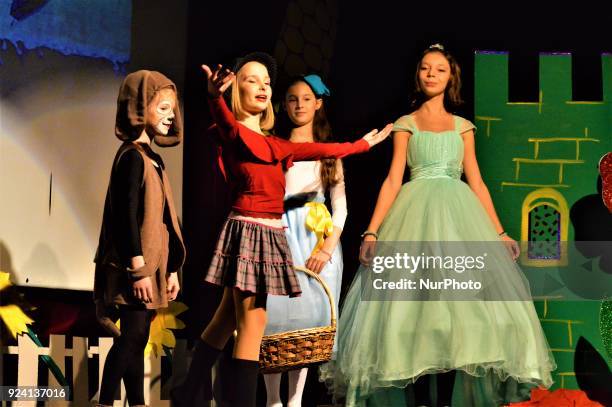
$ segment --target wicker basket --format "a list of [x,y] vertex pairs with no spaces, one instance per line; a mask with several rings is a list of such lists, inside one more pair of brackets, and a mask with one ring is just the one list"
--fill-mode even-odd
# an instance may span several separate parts
[[336,318],[332,295],[327,285],[318,275],[306,268],[299,266],[295,266],[296,270],[302,272],[315,279],[320,283],[327,294],[331,311],[331,325],[291,331],[264,336],[262,340],[259,363],[261,373],[274,373],[297,369],[316,363],[326,362],[331,359],[336,329]]

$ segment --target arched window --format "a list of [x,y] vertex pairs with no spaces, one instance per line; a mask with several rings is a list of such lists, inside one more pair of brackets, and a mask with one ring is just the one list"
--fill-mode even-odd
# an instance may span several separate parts
[[543,188],[532,192],[524,199],[522,210],[522,224],[521,239],[526,245],[523,249],[521,255],[521,263],[528,266],[543,267],[561,266],[567,264],[567,254],[565,243],[568,237],[569,211],[566,200],[558,191],[551,188]]

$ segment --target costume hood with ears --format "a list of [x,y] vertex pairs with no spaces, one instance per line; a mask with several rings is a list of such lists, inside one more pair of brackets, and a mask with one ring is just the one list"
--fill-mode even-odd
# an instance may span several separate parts
[[[176,95],[177,91],[175,84],[165,76],[157,71],[139,70],[126,76],[120,88],[117,104],[117,111],[115,129],[115,134],[121,141],[133,141],[139,138],[145,128],[148,108],[156,93],[162,89],[167,88],[173,89]],[[169,147],[177,145],[182,141],[183,133],[182,119],[177,99],[174,111],[174,119],[167,135],[155,135],[153,141],[161,147]]]

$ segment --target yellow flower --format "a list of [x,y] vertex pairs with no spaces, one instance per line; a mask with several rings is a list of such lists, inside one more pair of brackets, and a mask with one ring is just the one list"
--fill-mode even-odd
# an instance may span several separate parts
[[15,338],[20,334],[27,333],[28,329],[27,324],[30,324],[34,322],[31,318],[26,315],[17,305],[7,305],[5,306],[0,306],[0,317],[8,328],[12,336]]
[[[160,354],[164,347],[174,348],[176,344],[176,340],[173,333],[170,329],[183,329],[186,325],[181,321],[175,317],[189,308],[181,302],[174,301],[169,303],[168,308],[158,310],[151,323],[149,340],[145,349],[145,355],[149,355],[152,350],[156,357]],[[117,320],[116,325],[120,330],[120,320]]]
[[6,272],[1,272],[0,270],[0,291],[7,287],[12,285],[10,281],[10,274]]
[[189,308],[185,304],[178,302],[170,302],[168,307],[164,309],[159,309],[151,324],[149,340],[144,352],[147,356],[152,350],[156,357],[163,351],[163,346],[171,348],[174,348],[176,344],[176,340],[171,329],[182,329],[186,326],[182,321],[175,317]]
[[[23,312],[19,306],[12,304],[4,306],[0,306],[0,318],[8,328],[11,335],[15,338],[20,334],[27,333],[28,329],[27,325],[35,322]],[[12,285],[10,281],[10,273],[0,271],[0,291]]]

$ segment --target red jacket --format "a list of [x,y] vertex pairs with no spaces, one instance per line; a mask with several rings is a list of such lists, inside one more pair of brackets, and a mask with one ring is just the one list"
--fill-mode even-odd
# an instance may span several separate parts
[[365,140],[361,139],[353,143],[293,143],[275,136],[264,136],[237,122],[222,97],[209,98],[209,105],[215,125],[211,128],[218,136],[220,146],[219,152],[221,172],[233,185],[232,209],[242,215],[263,218],[281,218],[283,213],[283,201],[285,193],[285,171],[293,165],[293,161],[311,161],[327,158],[339,158],[368,151],[370,146]]

